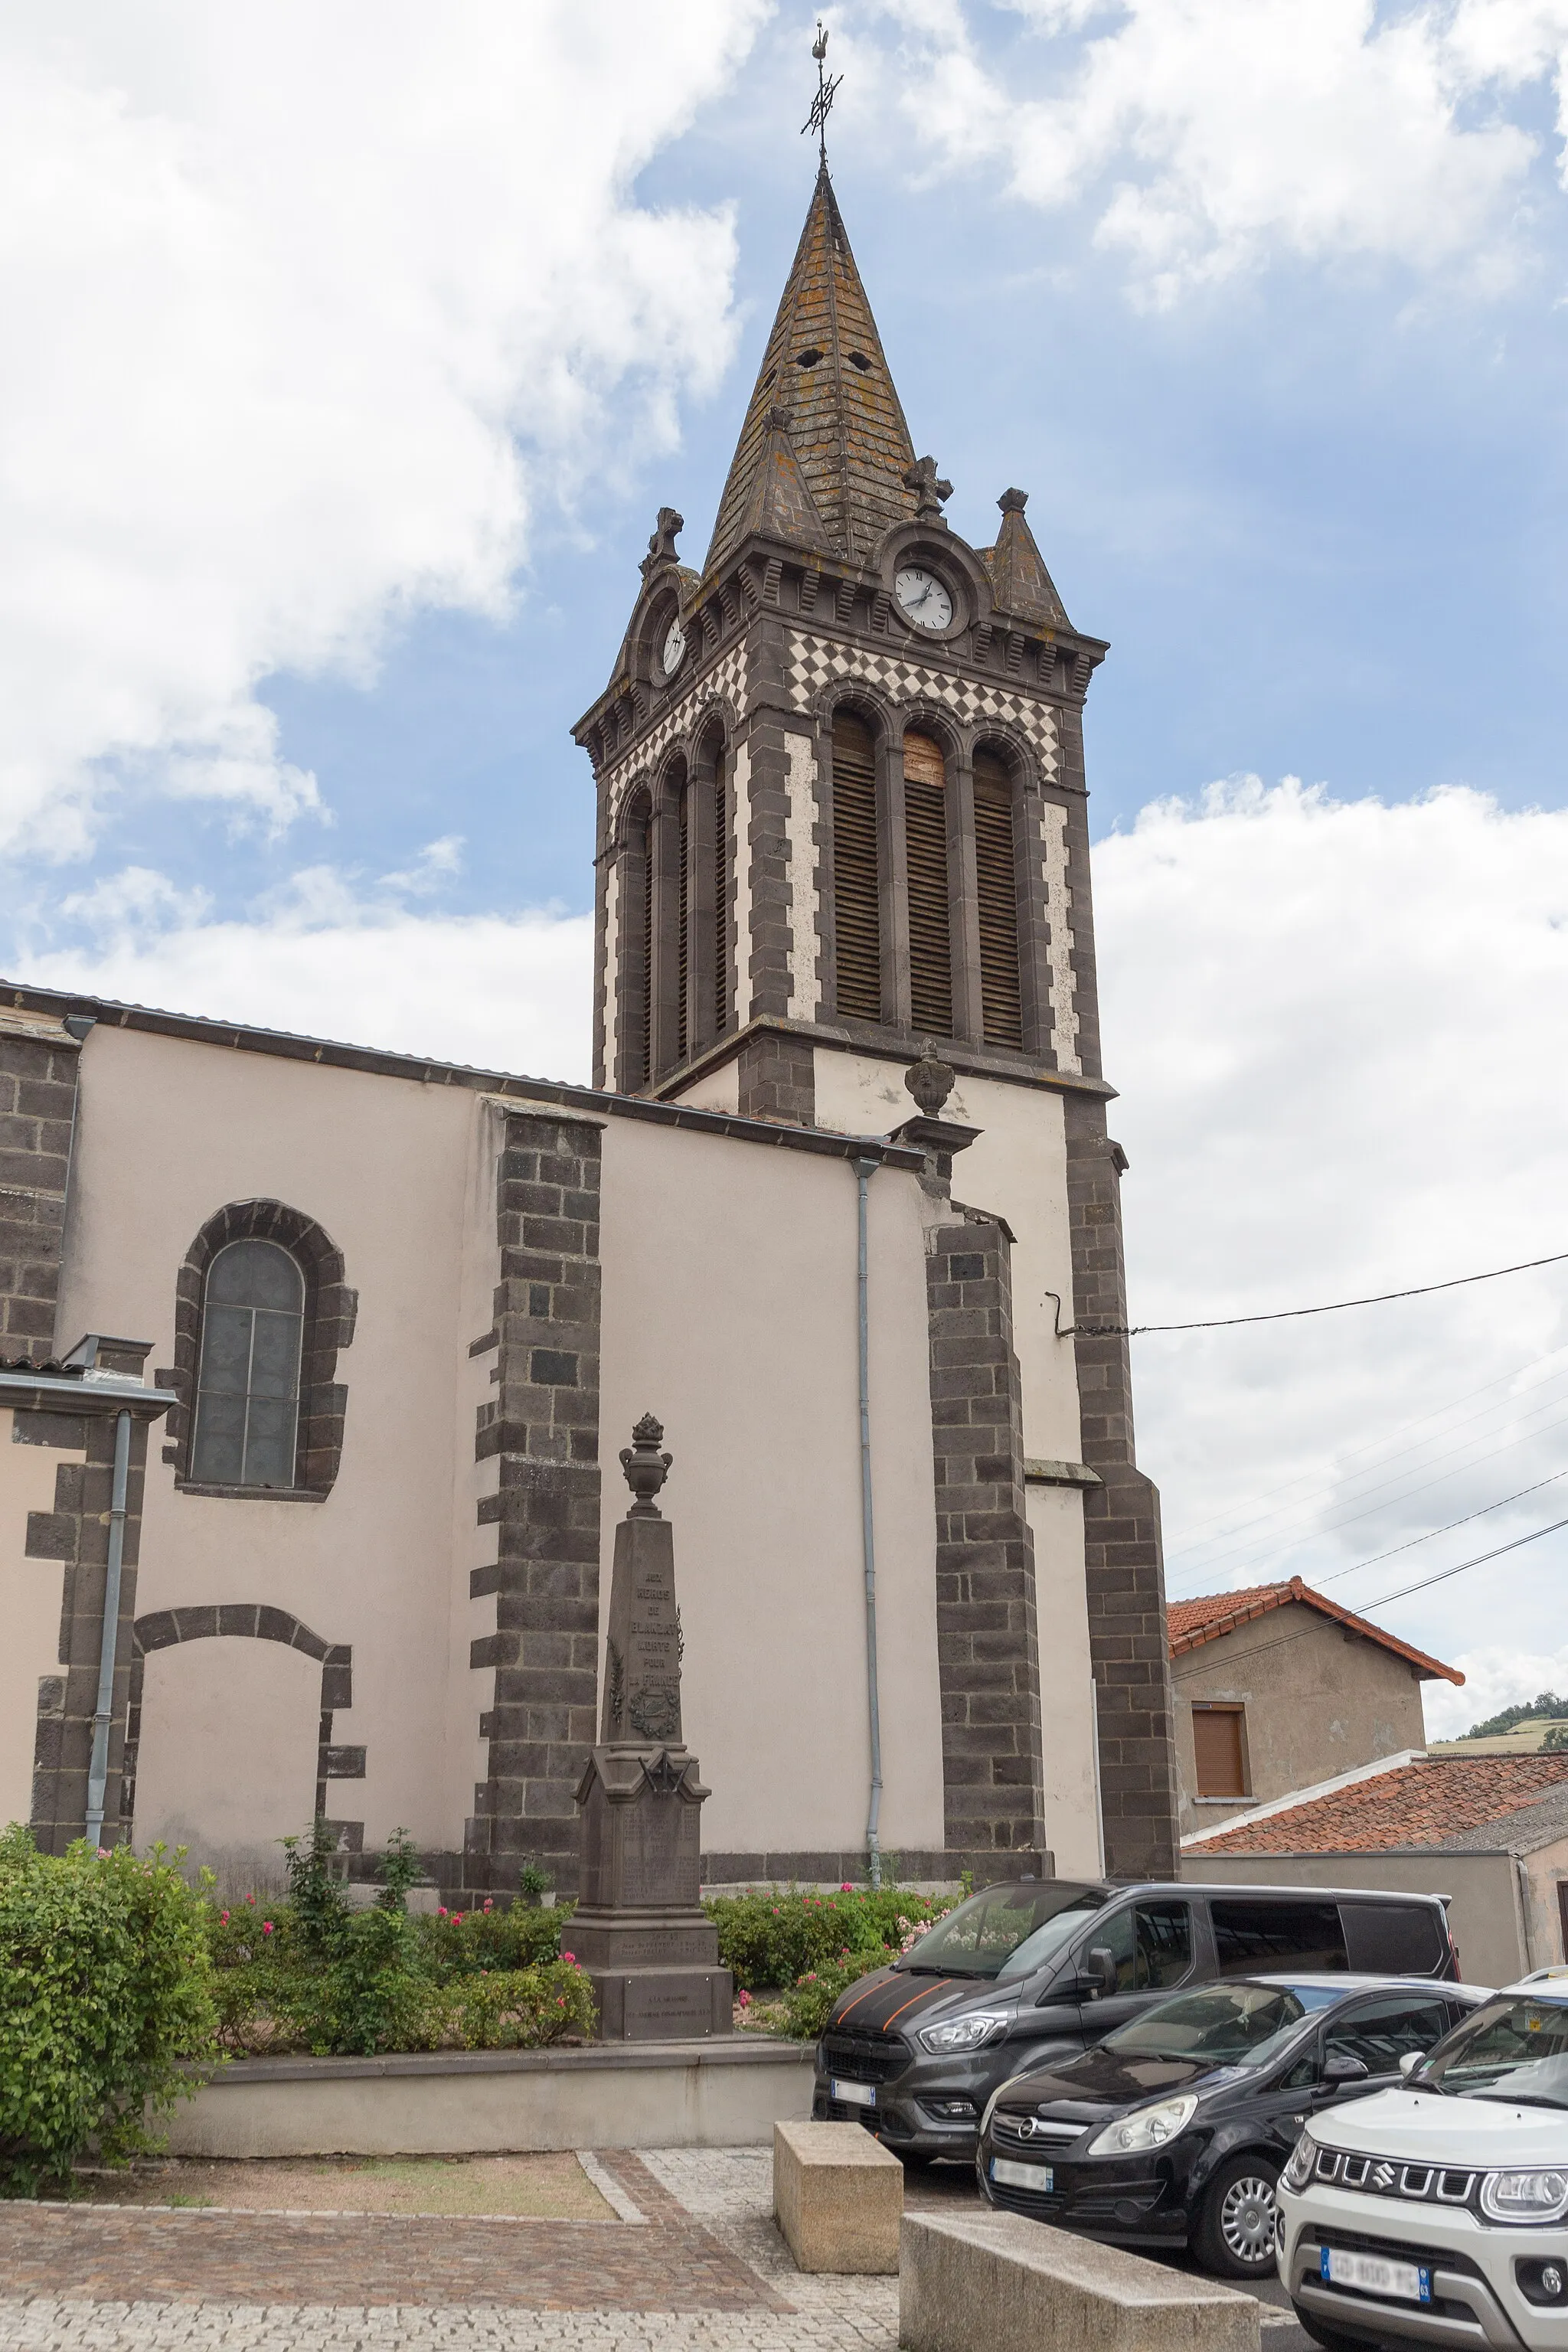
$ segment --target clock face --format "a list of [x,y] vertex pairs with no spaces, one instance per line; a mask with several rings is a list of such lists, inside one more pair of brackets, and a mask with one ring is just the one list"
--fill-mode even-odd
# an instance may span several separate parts
[[894,584],[897,600],[905,615],[919,627],[939,631],[950,625],[953,616],[952,599],[946,586],[935,572],[918,565],[909,565],[897,572]]
[[661,656],[662,666],[666,675],[670,676],[679,668],[686,648],[686,639],[679,619],[676,618],[670,625],[663,642]]

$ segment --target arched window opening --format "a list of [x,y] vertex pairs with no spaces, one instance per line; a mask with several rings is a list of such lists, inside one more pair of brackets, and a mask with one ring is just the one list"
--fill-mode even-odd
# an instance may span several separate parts
[[727,1025],[729,1003],[729,892],[726,753],[721,746],[715,754],[712,832],[714,909],[714,1034],[721,1036]]
[[1021,1050],[1024,1044],[1018,943],[1013,781],[1005,763],[993,752],[979,751],[973,761],[973,792],[982,1000],[984,1043]]
[[653,1067],[654,1009],[654,877],[653,835],[650,812],[645,807],[640,823],[641,888],[641,919],[637,965],[640,999],[637,1034],[638,1066],[631,1076],[632,1088],[644,1087],[651,1081]]
[[680,786],[678,802],[677,857],[676,1059],[679,1065],[687,1059],[691,1024],[689,1013],[691,922],[690,824],[691,787],[689,781]]
[[904,793],[912,1022],[917,1029],[950,1034],[952,1023],[945,769],[942,747],[929,736],[911,731],[903,742]]
[[882,1014],[879,871],[875,753],[869,729],[853,715],[842,711],[835,716],[832,736],[833,809],[833,868],[837,1012],[843,1014],[876,1022]]
[[305,1284],[300,1266],[288,1251],[270,1242],[251,1238],[229,1244],[212,1258],[205,1286],[191,1476],[201,1483],[265,1488],[291,1488],[295,1486]]

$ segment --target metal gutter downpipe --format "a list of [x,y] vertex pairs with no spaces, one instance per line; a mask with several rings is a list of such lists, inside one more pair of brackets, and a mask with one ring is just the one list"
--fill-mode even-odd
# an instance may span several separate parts
[[132,1413],[126,1409],[117,1414],[98,1694],[89,1775],[85,1832],[89,1844],[100,1846],[105,1807],[115,1667],[117,1655],[128,1488]]
[[861,1159],[854,1162],[858,1181],[858,1356],[862,1540],[867,1633],[867,1665],[870,1758],[870,1780],[867,1842],[872,1888],[880,1889],[879,1811],[882,1793],[874,1529],[869,1406],[868,1245],[868,1199],[869,1180],[880,1164],[879,1160]]

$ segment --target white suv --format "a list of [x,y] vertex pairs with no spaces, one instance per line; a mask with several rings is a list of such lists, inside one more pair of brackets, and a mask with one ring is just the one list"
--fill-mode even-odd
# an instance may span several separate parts
[[1568,2352],[1568,1970],[1548,1970],[1490,1997],[1424,2057],[1405,2062],[1405,2085],[1317,2115],[1301,2135],[1279,2182],[1277,2221],[1279,2273],[1304,2328],[1331,2348],[1413,2344]]

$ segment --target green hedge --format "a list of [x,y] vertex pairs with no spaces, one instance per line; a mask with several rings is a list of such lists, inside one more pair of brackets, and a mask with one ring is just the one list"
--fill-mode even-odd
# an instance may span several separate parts
[[161,1853],[140,1858],[125,1848],[98,1853],[80,1841],[62,1858],[41,1855],[26,1830],[14,1825],[0,1835],[0,2191],[26,2195],[66,2179],[75,2162],[95,2143],[100,2159],[114,2164],[152,2145],[144,2117],[164,2113],[193,2086],[181,2074],[181,2062],[213,2054],[216,2021],[205,1901]]
[[770,2020],[798,2039],[816,2039],[838,1994],[854,1979],[892,1961],[953,1904],[954,1896],[926,1896],[895,1886],[874,1891],[845,1885],[833,1894],[753,1888],[738,1896],[710,1897],[703,1906],[718,1929],[721,1961],[733,1971],[737,1990],[749,1995],[783,1992],[782,2012],[770,2009]]

